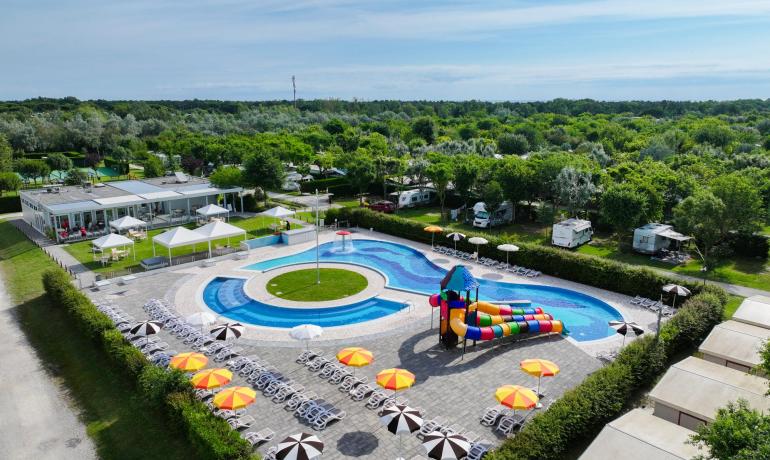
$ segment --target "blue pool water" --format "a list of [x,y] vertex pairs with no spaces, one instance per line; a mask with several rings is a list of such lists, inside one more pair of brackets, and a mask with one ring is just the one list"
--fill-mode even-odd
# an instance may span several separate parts
[[[479,278],[481,300],[505,300],[522,299],[531,300],[533,305],[542,307],[565,324],[573,338],[579,341],[594,340],[610,336],[615,333],[608,325],[609,321],[623,318],[613,307],[598,299],[572,290],[548,286],[508,283]],[[422,253],[404,245],[376,240],[356,239],[353,243],[355,251],[344,253],[336,252],[334,242],[320,245],[320,260],[326,262],[350,263],[378,270],[386,276],[388,287],[424,294],[432,294],[438,291],[440,282],[447,271],[429,261]],[[301,253],[260,262],[244,267],[248,269],[264,271],[283,266],[315,261],[317,251],[313,248]]]
[[206,304],[217,313],[234,320],[257,325],[284,328],[289,328],[302,324],[310,323],[324,327],[339,326],[372,320],[392,314],[404,308],[405,304],[375,297],[362,301],[347,305],[325,308],[288,308],[269,305],[250,298],[244,292],[245,279],[235,278],[217,277],[204,288],[203,298]]

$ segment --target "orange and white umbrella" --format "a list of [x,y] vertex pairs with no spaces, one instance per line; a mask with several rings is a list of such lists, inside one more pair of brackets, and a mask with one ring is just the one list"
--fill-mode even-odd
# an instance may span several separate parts
[[523,410],[535,408],[539,400],[538,396],[530,389],[519,385],[505,385],[496,389],[495,396],[499,403],[514,410]]
[[520,362],[520,368],[526,373],[533,376],[538,377],[537,395],[540,395],[540,385],[542,377],[552,377],[559,373],[560,369],[556,364],[551,361],[543,359],[527,359]]
[[409,388],[413,385],[415,378],[414,374],[404,369],[396,368],[389,369],[386,369],[379,372],[376,377],[376,381],[378,385],[385,389],[397,391]]
[[336,356],[337,360],[342,364],[352,367],[362,367],[371,364],[374,359],[373,353],[366,349],[359,347],[349,347],[341,350]]
[[432,234],[431,241],[431,245],[433,248],[434,242],[435,234],[443,232],[443,228],[439,226],[433,225],[431,225],[424,228],[424,231],[428,232]]
[[256,392],[252,389],[248,387],[238,386],[226,388],[218,392],[214,397],[213,403],[218,409],[235,410],[244,408],[255,401],[256,396]]
[[213,369],[209,369],[201,371],[192,376],[191,381],[195,388],[204,389],[210,389],[219,387],[228,384],[232,379],[232,372],[227,369],[221,368],[217,368]]
[[169,364],[170,367],[184,371],[197,371],[205,367],[208,362],[208,358],[204,354],[193,352],[185,352],[173,356]]

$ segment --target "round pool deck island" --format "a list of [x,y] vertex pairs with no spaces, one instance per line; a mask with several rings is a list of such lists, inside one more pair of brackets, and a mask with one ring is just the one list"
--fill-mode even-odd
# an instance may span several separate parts
[[267,291],[274,296],[287,300],[307,302],[336,300],[352,296],[366,289],[368,282],[366,277],[354,271],[340,268],[320,268],[320,283],[317,282],[318,278],[317,270],[313,268],[288,271],[269,280],[266,286]]

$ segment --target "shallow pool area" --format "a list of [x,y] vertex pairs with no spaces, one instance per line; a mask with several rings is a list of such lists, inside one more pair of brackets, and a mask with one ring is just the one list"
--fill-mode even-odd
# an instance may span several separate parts
[[[495,301],[525,299],[542,308],[564,323],[573,338],[578,341],[598,340],[616,334],[608,325],[609,321],[622,319],[622,315],[613,307],[597,298],[568,289],[542,285],[510,283],[478,278],[480,285],[480,299]],[[354,239],[353,250],[339,251],[339,243],[325,243],[320,246],[319,253],[321,262],[349,263],[377,270],[387,278],[387,287],[427,295],[437,292],[446,270],[434,264],[423,253],[402,244],[370,239]],[[289,265],[314,262],[316,255],[316,247],[299,253],[263,261],[243,267],[252,270],[265,271]]]

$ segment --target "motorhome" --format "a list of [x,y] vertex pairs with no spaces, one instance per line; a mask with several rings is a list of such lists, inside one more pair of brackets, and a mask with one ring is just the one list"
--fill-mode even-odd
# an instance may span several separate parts
[[389,194],[392,202],[397,203],[398,208],[409,208],[421,205],[426,205],[432,202],[436,196],[436,190],[429,188],[406,190],[399,192],[394,192]]
[[671,225],[656,223],[649,223],[634,230],[633,245],[633,249],[638,252],[646,254],[655,254],[664,249],[669,249],[672,245],[676,246],[690,239],[690,238],[675,231]]
[[473,208],[474,213],[473,226],[479,228],[490,228],[511,223],[513,219],[513,207],[511,201],[504,201],[495,211],[491,213],[487,210],[484,202],[477,202]]
[[561,222],[554,224],[552,228],[552,245],[568,248],[573,248],[581,245],[591,240],[593,233],[590,221],[574,218],[570,218]]

